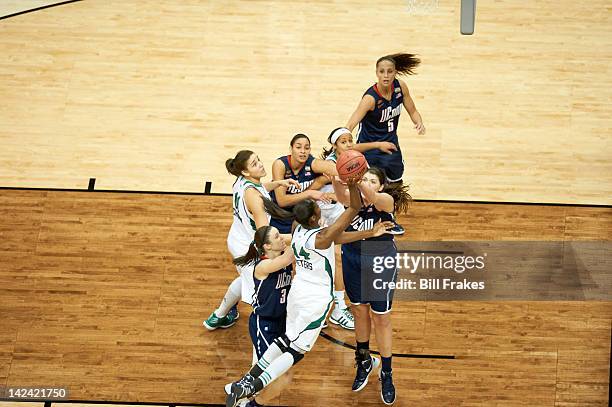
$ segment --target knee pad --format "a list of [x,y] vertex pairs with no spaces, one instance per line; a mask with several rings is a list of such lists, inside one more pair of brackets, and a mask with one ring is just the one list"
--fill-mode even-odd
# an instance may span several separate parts
[[289,347],[288,350],[288,352],[292,355],[294,360],[293,365],[297,364],[298,362],[304,358],[304,354],[301,352],[292,348],[293,347]]
[[279,347],[282,352],[288,352],[289,350],[289,346],[291,342],[285,334],[283,334],[283,335],[274,339],[274,343]]

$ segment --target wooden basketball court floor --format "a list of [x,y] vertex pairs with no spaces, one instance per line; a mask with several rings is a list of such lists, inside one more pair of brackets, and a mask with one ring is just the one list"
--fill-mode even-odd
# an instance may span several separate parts
[[[422,241],[488,240],[499,241],[612,241],[612,173],[610,64],[612,13],[607,2],[479,2],[475,37],[458,35],[459,2],[439,1],[436,10],[410,15],[404,2],[293,2],[105,1],[85,0],[0,20],[0,188],[0,226],[0,386],[67,386],[72,401],[219,405],[223,400],[223,385],[248,368],[251,359],[244,304],[237,326],[208,333],[200,323],[217,304],[234,273],[224,243],[231,219],[229,192],[232,179],[223,171],[223,161],[241,148],[255,149],[267,165],[285,152],[292,133],[307,132],[318,152],[331,128],[342,126],[374,78],[373,63],[382,54],[403,50],[418,53],[424,61],[418,75],[407,80],[428,131],[425,136],[415,135],[404,111],[399,133],[415,202],[409,214],[399,219],[409,232],[399,240]],[[394,306],[394,372],[400,406],[608,406],[612,308],[609,301],[398,301]],[[353,371],[352,333],[331,326],[269,404],[280,406],[381,406],[376,379],[358,396],[350,392]],[[213,194],[202,194],[207,181]]]

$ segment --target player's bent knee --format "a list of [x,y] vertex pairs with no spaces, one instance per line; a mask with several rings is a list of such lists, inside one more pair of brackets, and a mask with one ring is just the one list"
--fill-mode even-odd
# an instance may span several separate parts
[[289,347],[291,343],[291,342],[285,334],[281,336],[274,339],[274,343],[279,347],[282,352],[286,352],[289,351]]

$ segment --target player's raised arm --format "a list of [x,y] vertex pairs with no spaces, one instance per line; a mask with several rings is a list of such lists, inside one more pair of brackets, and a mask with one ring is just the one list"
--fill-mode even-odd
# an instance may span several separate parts
[[299,188],[300,184],[296,181],[293,179],[284,179],[280,180],[276,180],[263,183],[263,185],[268,192],[275,190],[280,187],[284,187],[286,189],[292,186]]
[[316,173],[323,174],[327,174],[333,176],[338,175],[335,163],[333,161],[318,159],[314,159],[312,163],[312,170]]
[[380,221],[375,224],[374,228],[372,229],[361,231],[356,231],[342,232],[335,241],[336,244],[345,244],[380,236],[390,232],[388,231],[394,227],[394,222],[384,221]]
[[362,153],[374,149],[378,149],[385,153],[390,154],[397,150],[397,146],[391,142],[383,141],[377,142],[371,142],[359,143],[354,145],[353,149]]
[[358,213],[361,207],[362,203],[359,191],[356,184],[357,180],[357,176],[347,182],[350,195],[350,205],[333,224],[326,228],[316,235],[315,248],[318,249],[327,249],[333,244],[335,239],[347,228],[351,221]]
[[394,213],[394,200],[392,196],[387,193],[383,192],[379,192],[374,188],[370,182],[370,178],[363,177],[365,178],[359,183],[358,187],[360,191],[363,195],[366,201],[374,205],[376,209],[386,212],[390,213]]

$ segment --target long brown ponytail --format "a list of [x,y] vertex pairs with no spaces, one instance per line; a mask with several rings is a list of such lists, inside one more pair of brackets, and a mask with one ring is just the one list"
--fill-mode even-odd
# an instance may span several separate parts
[[401,75],[413,75],[417,73],[413,70],[421,63],[420,59],[416,58],[416,54],[398,53],[394,54],[388,55],[382,57],[377,60],[376,67],[381,61],[386,60],[391,61],[395,66],[396,71]]
[[266,198],[262,197],[264,205],[264,209],[272,218],[284,220],[294,220],[294,215],[290,212],[284,209],[274,202]]
[[406,213],[412,201],[412,198],[408,191],[410,186],[401,182],[389,184],[385,175],[384,171],[377,167],[371,167],[366,171],[376,176],[379,180],[380,184],[384,186],[382,192],[389,194],[394,199],[394,211],[397,213]]
[[246,254],[237,258],[233,259],[234,264],[242,267],[254,262],[262,256],[265,252],[264,247],[265,244],[270,243],[269,238],[269,234],[272,226],[267,225],[261,227],[257,229],[254,235],[254,240],[250,245]]

